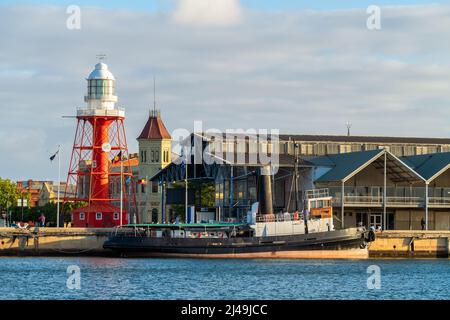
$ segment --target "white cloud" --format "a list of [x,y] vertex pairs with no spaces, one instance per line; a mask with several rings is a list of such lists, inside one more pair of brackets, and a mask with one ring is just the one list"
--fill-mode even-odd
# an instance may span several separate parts
[[179,0],[178,6],[173,14],[173,20],[179,23],[198,26],[227,26],[234,25],[240,22],[242,18],[242,8],[238,0]]
[[[0,155],[0,173],[2,177],[44,178],[55,177],[55,168],[47,161],[57,144],[64,144],[64,157],[69,157],[76,124],[74,119],[61,119],[62,115],[73,115],[77,107],[84,105],[83,97],[86,92],[86,78],[96,62],[97,53],[107,53],[107,62],[117,79],[119,106],[126,108],[127,138],[131,151],[137,152],[136,138],[142,129],[153,100],[153,75],[157,80],[157,101],[168,129],[182,128],[192,130],[193,120],[204,120],[204,128],[275,128],[284,133],[346,134],[345,121],[352,121],[352,134],[449,137],[450,101],[450,21],[450,7],[446,6],[383,8],[382,29],[376,32],[367,30],[365,9],[310,12],[247,12],[244,21],[232,28],[188,28],[172,22],[171,14],[82,8],[82,30],[67,31],[65,8],[27,7],[2,7],[0,14]],[[63,162],[66,171],[69,162],[66,158]]]

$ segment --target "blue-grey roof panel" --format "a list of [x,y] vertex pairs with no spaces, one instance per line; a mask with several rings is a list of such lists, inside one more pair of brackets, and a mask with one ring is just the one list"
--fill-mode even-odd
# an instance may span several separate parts
[[341,181],[351,174],[353,172],[365,164],[370,160],[374,158],[376,155],[381,154],[383,150],[378,149],[367,151],[346,153],[342,154],[329,155],[315,158],[307,159],[311,162],[318,166],[332,166],[332,169],[328,171],[317,179],[316,182],[320,182]]
[[421,155],[413,156],[408,156],[400,158],[403,161],[415,171],[425,179],[428,180],[438,173],[440,171],[450,164],[450,152],[443,153],[438,153]]

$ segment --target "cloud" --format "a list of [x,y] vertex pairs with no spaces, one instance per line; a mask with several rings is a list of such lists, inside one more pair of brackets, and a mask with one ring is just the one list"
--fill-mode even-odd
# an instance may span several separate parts
[[197,26],[229,26],[237,24],[242,20],[242,9],[239,0],[179,0],[178,5],[172,16],[173,20],[178,23]]
[[182,127],[192,131],[193,120],[203,120],[205,128],[273,128],[285,133],[326,134],[346,134],[345,121],[352,121],[352,134],[449,137],[450,101],[450,6],[399,7],[382,8],[382,30],[367,31],[365,10],[270,12],[247,11],[243,21],[231,28],[189,28],[173,22],[172,13],[81,8],[81,30],[67,30],[65,7],[5,7],[0,12],[0,154],[0,176],[14,178],[54,178],[56,171],[47,160],[59,143],[64,145],[63,171],[67,170],[76,124],[75,119],[62,119],[63,115],[74,115],[77,107],[84,106],[83,96],[86,92],[86,78],[94,66],[97,53],[107,53],[107,61],[117,80],[118,106],[126,108],[127,139],[132,152],[138,151],[136,139],[143,127],[153,102],[153,75],[157,83],[157,105],[169,130]]

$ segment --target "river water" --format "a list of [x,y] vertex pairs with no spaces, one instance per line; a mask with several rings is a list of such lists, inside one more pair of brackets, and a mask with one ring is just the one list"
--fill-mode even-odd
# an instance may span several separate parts
[[281,300],[326,299],[450,299],[450,260],[266,260],[202,260],[180,259],[129,259],[95,258],[17,258],[4,257],[0,259],[0,285],[3,299],[142,299],[159,300],[164,299],[217,300],[277,299]]

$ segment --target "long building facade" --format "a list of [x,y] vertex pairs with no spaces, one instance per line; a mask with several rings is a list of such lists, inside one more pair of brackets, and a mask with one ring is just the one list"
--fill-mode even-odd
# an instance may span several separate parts
[[[278,167],[271,177],[274,212],[291,212],[302,209],[307,190],[326,188],[333,197],[333,203],[336,225],[342,227],[350,227],[360,225],[385,229],[415,229],[450,230],[450,173],[446,173],[450,165],[450,139],[376,137],[281,135],[279,141],[258,143],[253,139],[238,137],[216,141],[204,136],[202,148],[220,152],[222,156],[226,152],[234,154],[233,160],[238,158],[239,153],[244,153],[243,159],[249,159],[253,153],[260,152],[262,148],[270,154],[278,151]],[[215,182],[216,218],[225,221],[235,221],[244,220],[251,205],[258,200],[258,174],[263,164],[258,161],[227,161],[219,163],[203,163],[190,166],[188,176],[194,181]],[[182,180],[185,175],[184,167],[171,162],[151,178],[156,181],[165,181],[170,189],[170,184]],[[270,143],[279,143],[278,149]],[[298,179],[294,179],[294,175],[297,170]]]

